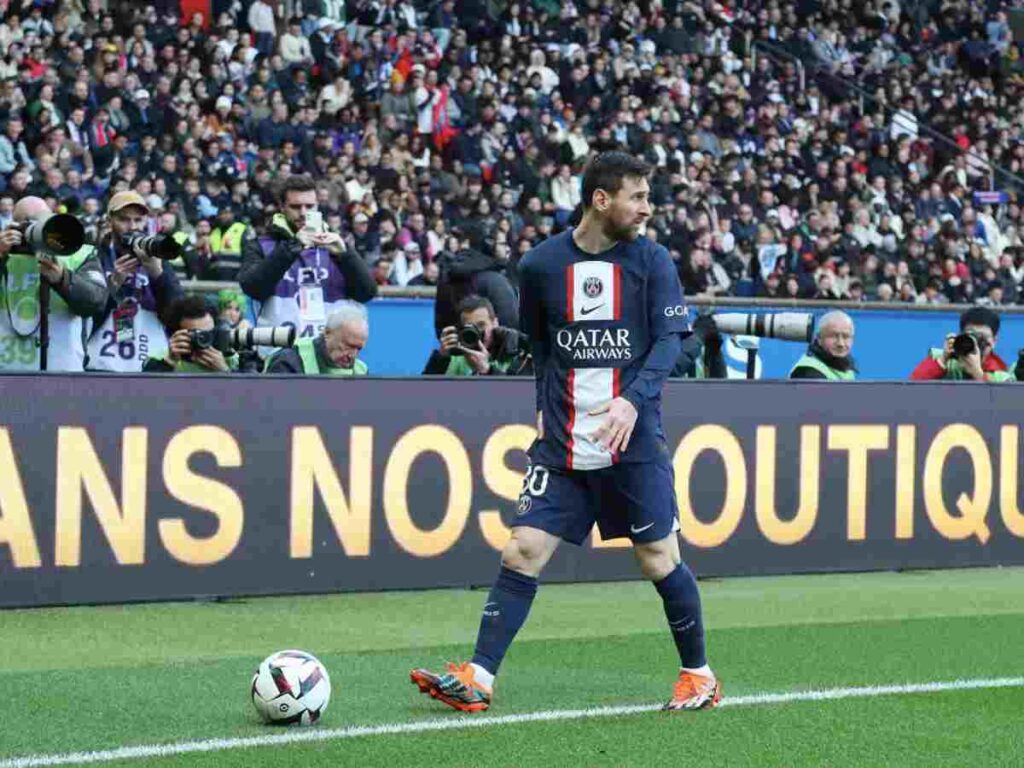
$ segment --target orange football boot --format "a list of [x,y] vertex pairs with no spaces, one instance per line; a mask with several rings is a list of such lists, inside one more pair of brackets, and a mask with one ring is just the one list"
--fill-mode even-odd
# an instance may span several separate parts
[[469,662],[459,665],[448,663],[446,673],[440,675],[425,669],[413,669],[410,674],[410,680],[424,693],[459,711],[469,712],[486,711],[490,706],[492,691],[475,680],[473,668]]
[[681,670],[678,678],[674,685],[672,698],[663,706],[663,710],[687,710],[708,709],[716,707],[722,698],[722,684],[714,675],[701,675],[691,672]]

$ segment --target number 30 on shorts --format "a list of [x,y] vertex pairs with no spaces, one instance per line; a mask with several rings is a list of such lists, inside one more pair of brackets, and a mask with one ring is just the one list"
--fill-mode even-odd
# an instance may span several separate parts
[[523,494],[528,494],[532,496],[542,496],[546,490],[549,478],[549,471],[541,465],[528,467],[523,482]]

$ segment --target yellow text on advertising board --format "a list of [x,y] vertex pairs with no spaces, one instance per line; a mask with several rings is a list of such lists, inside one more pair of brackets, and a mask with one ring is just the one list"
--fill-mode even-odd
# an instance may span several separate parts
[[[1019,427],[1004,424],[994,447],[970,424],[949,424],[920,446],[915,425],[856,424],[804,425],[799,428],[799,464],[794,475],[777,467],[778,428],[760,425],[746,453],[736,433],[723,425],[704,424],[687,431],[674,450],[674,463],[682,533],[689,545],[707,548],[721,546],[734,535],[746,515],[750,515],[766,542],[785,547],[807,540],[822,513],[822,464],[846,458],[846,503],[836,512],[845,515],[847,541],[865,540],[869,524],[870,459],[894,462],[895,482],[884,504],[874,497],[870,525],[897,539],[913,539],[920,497],[926,522],[946,540],[988,542],[997,516],[1008,533],[1024,539],[1024,516],[1018,504]],[[147,492],[164,492],[181,510],[177,515],[164,514],[155,524],[158,543],[176,561],[192,566],[210,566],[229,558],[240,545],[250,511],[230,481],[232,473],[244,472],[243,449],[231,431],[212,425],[191,425],[176,432],[162,449],[159,480],[147,476],[148,460],[153,447],[147,427],[126,427],[121,434],[120,488],[117,492],[86,428],[59,427],[57,439],[52,510],[30,509],[13,434],[0,426],[0,559],[17,568],[41,567],[45,559],[62,568],[81,565],[83,517],[92,513],[117,564],[144,564],[147,558]],[[467,535],[467,528],[474,520],[484,543],[497,550],[507,542],[509,513],[522,488],[522,474],[509,461],[527,449],[536,434],[530,425],[502,425],[490,433],[480,453],[478,469],[459,434],[440,424],[420,424],[403,433],[382,457],[375,454],[373,426],[355,426],[348,430],[346,449],[333,456],[317,426],[294,426],[291,431],[286,462],[288,553],[294,559],[313,557],[314,514],[319,500],[342,552],[352,558],[371,557],[371,526],[384,524],[394,542],[412,557],[429,558],[443,555]],[[410,480],[415,462],[432,453],[445,465],[436,482],[448,490],[441,521],[429,527],[419,525]],[[691,495],[696,461],[704,453],[716,455],[724,468],[724,499],[719,509],[697,508]],[[965,453],[972,466],[973,481],[948,506],[941,490],[948,459],[957,451]],[[778,509],[774,493],[780,482],[794,482],[798,489],[797,511]],[[227,479],[204,477],[189,464],[199,454],[208,454]],[[212,517],[213,532],[201,537],[189,530],[186,517],[197,512]],[[478,477],[491,495],[510,503],[477,508],[473,499]],[[38,531],[53,520],[53,555],[40,550]],[[602,541],[595,535],[592,544],[599,548],[629,546],[625,540]],[[339,458],[348,466],[347,478],[338,470]],[[265,519],[265,504],[257,512]]]

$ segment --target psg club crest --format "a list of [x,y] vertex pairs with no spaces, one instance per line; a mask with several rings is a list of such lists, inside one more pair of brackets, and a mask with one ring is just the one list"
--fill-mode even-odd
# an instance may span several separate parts
[[603,291],[603,284],[599,277],[591,276],[585,279],[583,283],[583,290],[586,296],[591,299],[599,297]]

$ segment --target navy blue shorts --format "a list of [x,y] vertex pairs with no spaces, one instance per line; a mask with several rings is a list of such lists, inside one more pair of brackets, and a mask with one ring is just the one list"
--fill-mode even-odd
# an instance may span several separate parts
[[649,463],[624,463],[597,470],[568,470],[535,465],[528,468],[512,526],[526,526],[543,530],[571,543],[579,545],[586,541],[595,522],[603,539],[627,537],[638,544],[662,539],[679,528],[673,466],[667,462]]

